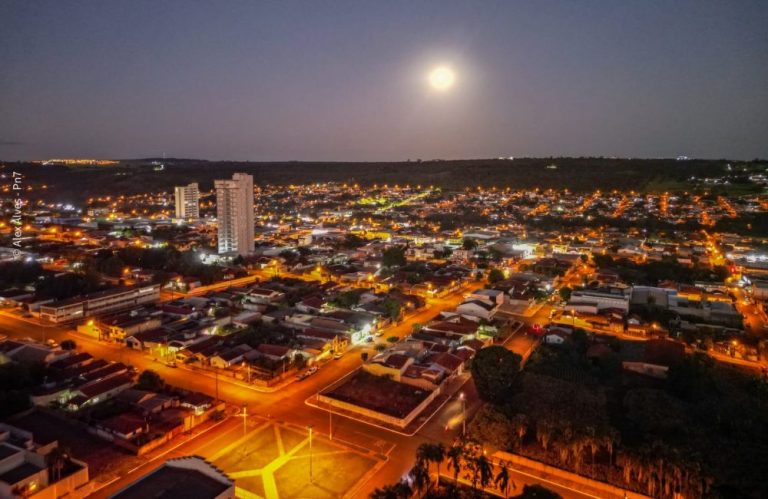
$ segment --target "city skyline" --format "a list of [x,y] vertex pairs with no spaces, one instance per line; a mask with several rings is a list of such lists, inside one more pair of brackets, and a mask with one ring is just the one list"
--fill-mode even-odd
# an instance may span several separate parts
[[95,499],[478,499],[693,499],[768,498],[764,469],[768,446],[768,74],[768,2],[707,0],[621,2],[602,0],[280,1],[6,0],[0,8],[0,499],[72,497]]
[[[230,3],[225,6],[173,2],[136,8],[136,3],[7,2],[1,8],[0,61],[5,71],[0,83],[0,106],[5,112],[0,128],[0,158],[7,160],[40,160],[55,157],[133,158],[142,157],[185,157],[234,160],[366,161],[541,156],[688,157],[747,159],[767,156],[768,114],[768,42],[761,29],[768,17],[768,9],[763,2],[693,2],[628,4],[541,2],[533,3],[489,2],[482,6],[464,2],[410,4],[285,2],[279,5]],[[431,73],[440,67],[451,69],[451,86],[440,90],[428,81]]]

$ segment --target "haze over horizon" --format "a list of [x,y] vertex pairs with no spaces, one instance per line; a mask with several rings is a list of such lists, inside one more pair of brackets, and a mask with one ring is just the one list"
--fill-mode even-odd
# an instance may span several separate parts
[[[768,2],[679,1],[675,2],[452,2],[225,2],[37,2],[7,1],[0,6],[0,159],[26,160],[56,157],[130,158],[161,157],[262,161],[402,161],[408,159],[576,156],[673,157],[748,159],[768,156]],[[429,84],[436,68],[450,68],[451,84],[438,87]]]

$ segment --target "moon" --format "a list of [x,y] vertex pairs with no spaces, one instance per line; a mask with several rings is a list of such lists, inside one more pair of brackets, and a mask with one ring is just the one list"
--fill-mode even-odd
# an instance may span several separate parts
[[446,91],[454,85],[456,78],[454,71],[450,68],[446,66],[440,66],[433,69],[429,74],[429,82],[432,88],[439,91]]

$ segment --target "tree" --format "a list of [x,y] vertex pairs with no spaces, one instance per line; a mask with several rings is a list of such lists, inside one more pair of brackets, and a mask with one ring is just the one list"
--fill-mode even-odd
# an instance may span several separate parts
[[479,482],[481,489],[487,488],[490,484],[493,478],[493,470],[489,460],[488,459],[485,454],[480,454],[476,459],[476,464],[478,472],[479,477]]
[[458,476],[461,470],[462,460],[464,456],[464,450],[463,446],[459,445],[453,445],[446,453],[450,465],[453,471],[454,479],[454,484],[456,484],[458,480]]
[[405,266],[407,262],[405,255],[405,247],[391,247],[384,250],[382,258],[382,265],[388,268]]
[[560,287],[559,292],[560,297],[563,301],[567,301],[570,300],[572,292],[572,288],[565,286],[561,288]]
[[511,397],[513,384],[520,370],[521,356],[508,350],[501,346],[490,346],[481,349],[476,355],[472,362],[471,370],[479,395],[485,401],[500,404],[507,400]]
[[478,244],[477,243],[474,239],[468,238],[464,238],[462,242],[462,248],[465,250],[471,251],[477,248]]
[[443,462],[446,456],[446,450],[442,443],[438,443],[434,444],[426,442],[421,444],[417,449],[416,454],[417,461],[426,463],[428,467],[429,463],[435,463],[437,470],[437,478],[436,482],[439,483],[440,464]]
[[58,482],[61,478],[61,473],[65,465],[69,460],[69,455],[65,450],[57,445],[46,455],[46,462],[50,475],[52,478],[51,482]]
[[382,301],[382,305],[387,312],[387,314],[393,321],[399,319],[401,312],[401,306],[400,302],[391,298],[387,298]]
[[156,392],[162,391],[165,386],[165,383],[163,379],[159,374],[152,370],[144,370],[139,376],[137,384],[137,388],[144,390]]
[[66,339],[61,342],[61,349],[69,351],[74,350],[76,349],[76,345],[75,341],[70,339]]
[[345,235],[345,239],[342,241],[341,246],[345,248],[351,249],[359,247],[365,244],[365,240],[355,234],[350,233]]
[[354,290],[346,291],[341,293],[331,300],[330,303],[341,308],[352,308],[358,304],[361,296],[365,290],[355,289]]
[[369,496],[370,499],[406,499],[410,498],[412,492],[410,487],[405,481],[401,481],[392,485],[387,485],[383,487],[375,489]]
[[504,280],[504,275],[502,271],[497,268],[492,268],[489,272],[487,280],[488,279],[489,284],[494,284],[503,280]]
[[515,434],[508,418],[498,407],[491,404],[487,404],[482,407],[469,425],[468,431],[471,438],[488,444],[494,447],[504,450],[511,450],[511,446],[515,439]]
[[501,463],[500,469],[495,478],[494,479],[494,483],[501,493],[502,493],[503,497],[507,497],[510,483],[509,471],[505,463]]
[[420,492],[429,487],[430,480],[427,462],[417,460],[417,461],[413,468],[409,471],[409,476],[415,489]]

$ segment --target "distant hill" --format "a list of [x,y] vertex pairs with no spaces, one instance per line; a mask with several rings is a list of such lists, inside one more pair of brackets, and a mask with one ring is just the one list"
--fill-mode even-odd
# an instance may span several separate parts
[[[595,189],[673,190],[689,188],[685,180],[692,176],[701,177],[723,175],[728,162],[737,167],[741,162],[722,160],[631,159],[599,158],[545,158],[485,159],[441,161],[379,162],[244,162],[165,158],[122,160],[116,166],[44,166],[32,163],[5,163],[5,171],[12,169],[23,173],[31,180],[49,183],[48,197],[53,194],[60,200],[73,200],[104,193],[132,193],[171,189],[175,186],[197,181],[204,190],[211,189],[214,179],[230,177],[235,171],[253,174],[256,184],[283,184],[334,181],[372,185],[376,183],[436,185],[448,189],[461,189],[479,186],[492,187],[569,189],[573,191],[591,191]],[[159,162],[165,165],[163,171],[157,171]]]

